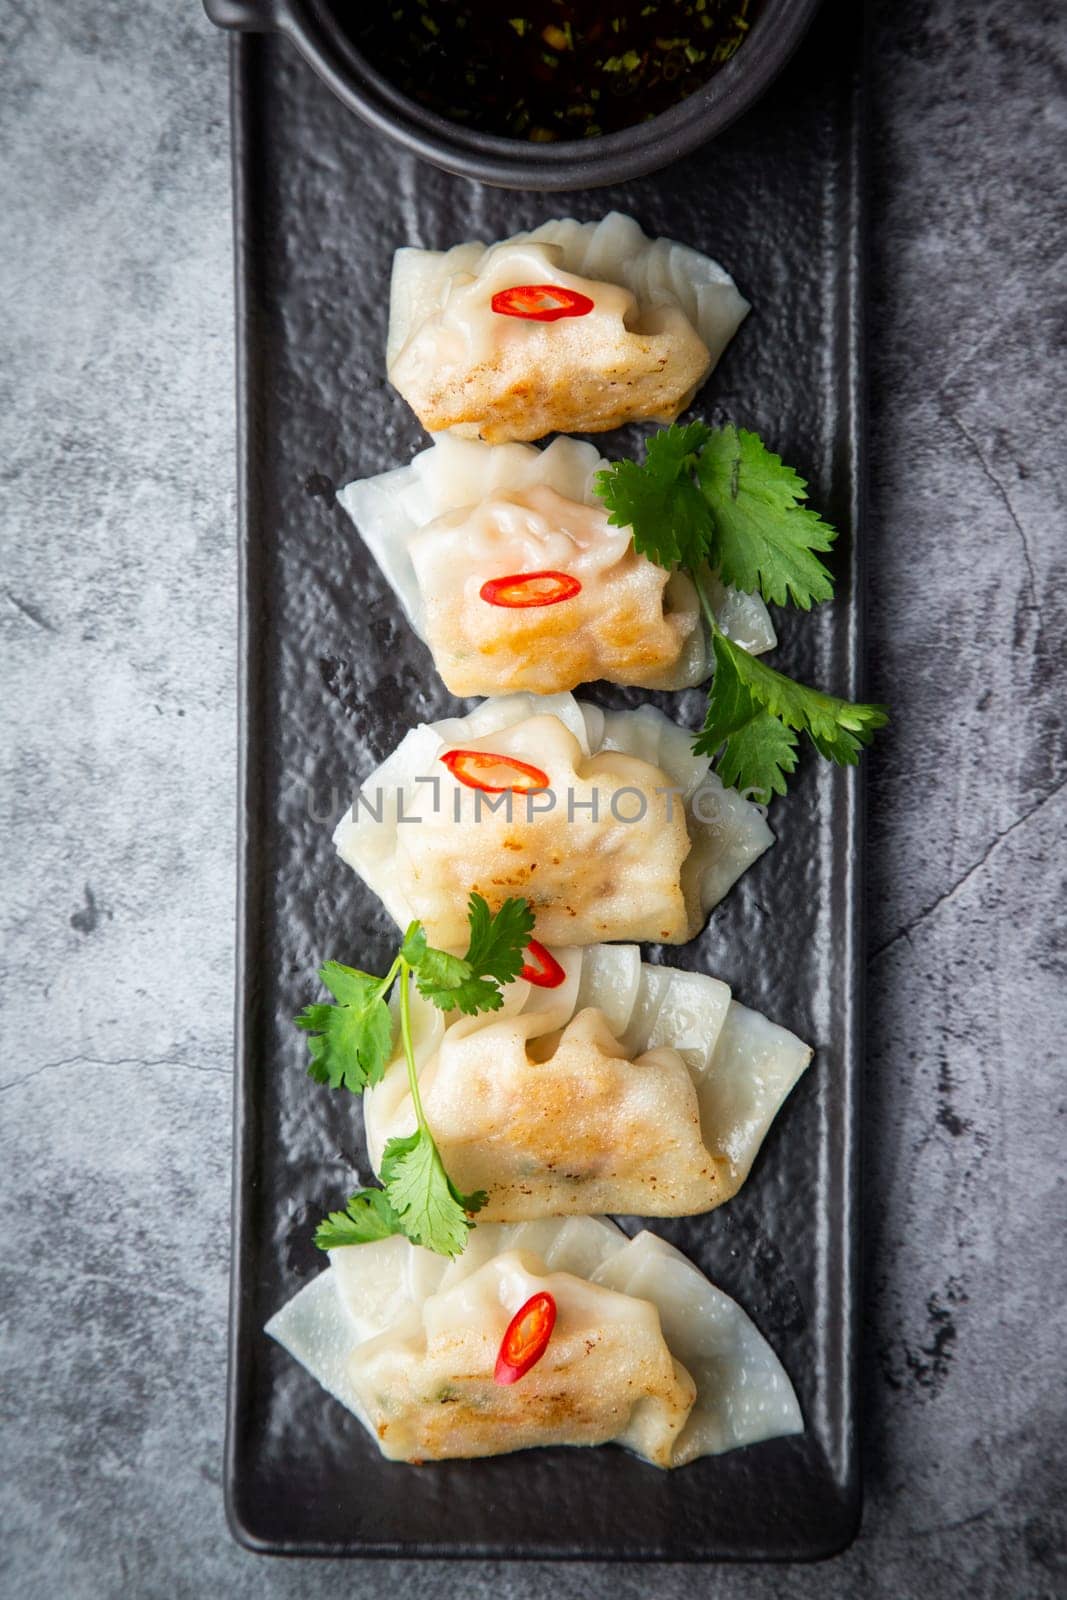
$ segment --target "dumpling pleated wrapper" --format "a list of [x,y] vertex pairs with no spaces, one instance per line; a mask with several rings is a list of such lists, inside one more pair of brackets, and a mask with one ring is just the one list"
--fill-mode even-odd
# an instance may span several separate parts
[[[643,963],[636,945],[602,945],[556,952],[566,978],[550,990],[519,979],[505,988],[502,1010],[473,1017],[443,1012],[416,994],[412,1001],[412,1020],[421,1099],[447,1172],[460,1191],[489,1195],[478,1221],[511,1222],[568,1214],[686,1215],[706,1211],[733,1197],[744,1181],[772,1121],[813,1054],[796,1035],[732,1000],[728,985],[707,975]],[[363,1095],[368,1152],[377,1173],[387,1139],[408,1135],[417,1127],[403,1055],[398,1049],[381,1082]]]
[[[442,252],[403,247],[394,257],[387,350],[388,377],[430,432],[450,430],[491,442],[538,439],[551,432],[601,432],[635,421],[672,422],[691,401],[750,308],[725,270],[711,259],[675,241],[648,238],[632,218],[613,212],[598,223],[559,219],[496,244],[464,243]],[[493,297],[515,287],[551,285],[592,300],[592,311],[545,321],[493,311]]]
[[[337,851],[380,897],[400,927],[418,918],[435,946],[453,950],[467,947],[467,896],[477,890],[495,911],[508,897],[526,896],[535,911],[537,938],[550,945],[580,945],[610,940],[682,943],[693,937],[737,878],[774,840],[760,807],[723,786],[705,757],[692,754],[691,735],[651,707],[606,713],[567,694],[542,698],[517,695],[485,702],[466,716],[417,726],[364,784],[333,834]],[[534,790],[487,792],[455,777],[445,759],[488,764],[490,781],[509,784],[524,768]]]
[[[428,643],[445,686],[456,696],[562,692],[602,678],[624,686],[675,690],[703,682],[710,673],[710,655],[696,591],[686,573],[669,574],[633,549],[631,529],[614,527],[594,491],[596,473],[609,465],[591,444],[559,437],[544,451],[522,444],[491,445],[443,435],[405,467],[349,484],[338,495],[396,594],[416,632]],[[777,639],[763,599],[726,588],[710,574],[707,582],[722,630],[753,654],[773,648]],[[514,607],[493,602],[481,593],[487,580],[548,571],[576,581],[578,591],[555,603]]]
[[[674,1248],[646,1231],[630,1239],[610,1221],[586,1217],[505,1226],[486,1223],[475,1228],[465,1254],[451,1262],[398,1238],[333,1250],[330,1265],[267,1323],[267,1331],[364,1424],[387,1458],[414,1462],[495,1455],[536,1446],[618,1443],[664,1469],[804,1429],[796,1394],[779,1360],[744,1311]],[[494,1362],[509,1320],[531,1295],[550,1292],[557,1304],[557,1321],[544,1355],[518,1382],[506,1387],[493,1383]]]

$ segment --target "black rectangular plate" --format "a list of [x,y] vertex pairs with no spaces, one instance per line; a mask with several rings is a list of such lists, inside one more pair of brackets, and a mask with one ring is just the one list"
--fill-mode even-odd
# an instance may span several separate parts
[[[362,1427],[261,1331],[269,1316],[324,1264],[310,1242],[314,1222],[368,1176],[357,1103],[312,1084],[291,1018],[312,993],[314,968],[330,956],[381,971],[397,935],[375,899],[332,853],[331,819],[411,724],[456,711],[384,582],[333,499],[333,487],[408,460],[426,439],[385,376],[384,349],[390,259],[396,246],[499,238],[558,214],[595,218],[613,207],[719,258],[756,308],[699,400],[699,411],[754,427],[811,480],[813,499],[843,530],[834,555],[839,597],[810,617],[782,615],[779,666],[850,696],[860,681],[861,345],[860,7],[829,7],[781,81],[733,130],[670,171],[617,189],[550,197],[485,189],[420,165],[351,118],[281,40],[241,36],[233,46],[239,326],[243,724],[235,1203],[227,1484],[230,1525],[244,1545],[277,1553],[617,1559],[805,1559],[833,1554],[854,1536],[860,1505],[855,1429],[857,1266],[856,1101],[861,1052],[861,796],[857,776],[809,759],[771,818],[779,842],[743,879],[696,942],[657,957],[723,976],[738,995],[816,1044],[816,1060],[779,1118],[741,1196],[710,1216],[654,1224],[747,1309],[781,1356],[801,1398],[807,1431],[664,1474],[617,1449],[544,1451],[418,1469],[383,1461]],[[678,720],[698,721],[701,694],[657,697]],[[634,444],[616,435],[601,441],[610,455]],[[605,690],[605,704],[643,698]]]

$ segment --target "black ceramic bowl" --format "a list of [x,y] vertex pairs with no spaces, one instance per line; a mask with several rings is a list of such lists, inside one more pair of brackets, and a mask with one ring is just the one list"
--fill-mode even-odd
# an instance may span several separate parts
[[[651,172],[683,156],[725,128],[764,92],[794,50],[818,7],[819,0],[764,0],[746,41],[701,90],[652,119],[617,132],[583,140],[544,144],[490,135],[444,119],[405,96],[359,54],[338,25],[331,0],[203,0],[207,15],[222,28],[285,34],[345,105],[374,127],[443,170],[490,184],[518,189],[569,190],[619,182]],[[362,0],[373,5],[386,0]]]

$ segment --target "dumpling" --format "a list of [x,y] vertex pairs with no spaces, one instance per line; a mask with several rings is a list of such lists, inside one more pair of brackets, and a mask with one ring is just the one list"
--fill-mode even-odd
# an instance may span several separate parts
[[535,909],[537,938],[550,945],[581,945],[608,939],[682,943],[693,937],[736,879],[774,840],[760,807],[723,786],[705,758],[692,754],[689,734],[651,707],[607,713],[564,694],[545,698],[517,695],[484,702],[466,716],[418,726],[365,782],[334,832],[339,855],[374,889],[400,927],[420,919],[431,942],[447,950],[465,947],[467,896],[476,889],[495,911],[509,896],[525,896]]
[[[507,1226],[477,1226],[465,1253],[452,1263],[397,1238],[333,1250],[329,1266],[275,1315],[265,1329],[364,1424],[387,1459],[417,1462],[496,1455],[534,1446],[620,1443],[660,1468],[675,1467],[743,1445],[804,1431],[795,1390],[773,1351],[744,1312],[673,1247],[646,1231],[630,1239],[611,1222],[585,1217]],[[532,1296],[552,1295],[556,1321],[542,1355],[517,1382],[494,1383],[494,1364],[510,1319]]]
[[[405,467],[347,485],[338,498],[361,532],[420,637],[427,641],[446,686],[457,696],[561,692],[598,679],[640,688],[677,689],[699,683],[709,675],[709,653],[695,588],[684,572],[669,574],[633,549],[630,529],[613,527],[594,491],[595,473],[609,465],[590,444],[559,437],[544,451],[522,444],[490,445],[443,435]],[[774,647],[776,637],[763,599],[727,588],[708,578],[721,627],[754,654]]]
[[491,246],[469,241],[441,253],[405,247],[394,258],[387,351],[388,377],[430,432],[450,430],[491,442],[537,439],[551,432],[600,432],[634,421],[671,422],[689,404],[750,308],[725,270],[700,252],[666,239],[650,240],[632,218],[613,212],[598,223],[558,219]]
[[[707,1211],[737,1193],[775,1116],[813,1054],[794,1034],[732,1000],[728,985],[709,976],[642,962],[636,945],[598,945],[554,952],[554,988],[519,980],[506,986],[502,1010],[474,1017],[443,1013],[415,994],[412,1009],[421,1100],[450,1178],[464,1192],[487,1191],[488,1201],[478,1221],[513,1222],[556,1215],[609,1213],[674,1217]],[[416,1125],[403,1055],[398,1050],[381,1083],[363,1095],[368,1151],[376,1172],[387,1139],[412,1133]]]

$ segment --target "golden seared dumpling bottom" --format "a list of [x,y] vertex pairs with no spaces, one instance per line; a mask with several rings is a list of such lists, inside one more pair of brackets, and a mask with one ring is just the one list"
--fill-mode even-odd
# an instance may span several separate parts
[[464,744],[463,748],[535,763],[549,778],[544,793],[487,793],[446,778],[439,809],[426,808],[418,824],[398,830],[397,886],[434,943],[445,948],[458,948],[465,939],[467,898],[475,890],[496,910],[510,897],[525,896],[535,912],[537,937],[548,944],[585,944],[617,936],[620,929],[639,940],[682,942],[695,932],[681,884],[681,868],[691,848],[684,811],[662,770],[615,750],[585,758],[574,735],[554,716],[533,716],[521,725]]
[[[581,318],[553,324],[523,323],[519,333],[498,340],[470,365],[427,367],[427,339],[421,339],[397,364],[391,378],[429,432],[451,431],[489,443],[537,440],[552,432],[600,433],[640,420],[663,424],[673,422],[692,399],[711,367],[709,351],[678,310],[666,307],[649,314],[647,327],[639,332],[626,327],[623,311],[614,306]],[[585,283],[604,300],[605,287]]]
[[722,785],[705,756],[693,754],[691,734],[650,707],[608,713],[563,694],[547,697],[517,694],[488,699],[467,714],[414,728],[362,786],[334,832],[338,852],[378,894],[401,929],[418,917],[432,943],[446,949],[466,949],[468,896],[477,889],[496,910],[509,896],[529,897],[537,919],[536,937],[549,945],[574,946],[627,938],[679,944],[692,937],[735,880],[773,841],[760,808]]
[[[403,1333],[391,1331],[362,1345],[351,1357],[348,1374],[384,1455],[394,1460],[421,1461],[488,1456],[549,1444],[594,1445],[623,1437],[655,1464],[666,1468],[696,1398],[696,1383],[667,1348],[655,1305],[590,1283],[568,1273],[539,1273],[536,1259],[515,1250],[505,1253],[450,1289],[431,1297]],[[517,1382],[503,1387],[492,1380],[497,1353],[512,1314],[535,1293],[551,1293],[557,1305],[556,1324],[543,1357]]]
[[671,422],[690,401],[749,309],[727,272],[709,257],[669,240],[648,238],[633,219],[613,212],[596,224],[559,219],[490,246],[471,240],[443,252],[406,248],[395,253],[386,358],[390,379],[432,433],[446,430],[492,443],[537,439],[551,432],[602,432],[632,421]]
[[[408,336],[389,364],[390,379],[430,432],[452,431],[491,443],[536,440],[552,432],[602,432],[635,420],[670,423],[690,401],[713,364],[708,347],[678,304],[640,305],[631,289],[563,270],[561,249],[554,245],[506,242],[487,250],[476,274],[455,273],[441,290],[443,301],[420,321],[416,316]],[[522,284],[554,287],[593,306],[586,314],[545,321],[502,314],[492,308],[496,296]]]
[[[364,1424],[383,1454],[413,1462],[493,1454],[539,1445],[621,1444],[658,1467],[676,1467],[702,1456],[803,1429],[795,1392],[778,1359],[743,1311],[666,1242],[646,1231],[631,1239],[603,1218],[571,1217],[515,1225],[483,1224],[474,1228],[464,1254],[450,1262],[397,1237],[330,1251],[330,1268],[309,1281],[273,1316],[266,1329]],[[512,1386],[493,1382],[497,1354],[510,1319],[537,1292],[554,1296],[557,1321],[540,1359]]]
[[[811,1059],[812,1049],[788,1030],[733,1000],[729,986],[710,975],[643,963],[636,945],[596,945],[551,951],[556,970],[550,987],[519,979],[507,986],[500,1011],[469,1017],[457,1011],[444,1014],[416,992],[410,1010],[420,1096],[448,1171],[462,1191],[487,1193],[479,1224],[598,1213],[664,1216],[703,1212],[731,1198],[742,1185],[772,1121]],[[389,1140],[411,1135],[417,1123],[404,1051],[398,1039],[380,1082],[364,1093],[362,1104],[368,1156],[377,1174]]]
[[[541,484],[441,516],[411,541],[411,559],[420,590],[425,636],[446,686],[458,697],[516,692],[555,693],[601,679],[631,686],[654,688],[674,686],[679,675],[688,676],[688,655],[704,652],[696,592],[685,575],[671,575],[634,550],[630,528],[612,528],[604,508],[572,501]],[[493,597],[492,582],[545,571],[564,597],[543,604],[508,604]]]
[[669,1216],[707,1211],[734,1191],[729,1165],[704,1147],[696,1085],[682,1057],[672,1048],[657,1048],[631,1059],[610,1031],[602,1013],[590,1007],[576,1014],[557,1037],[527,1045],[521,1017],[489,1026],[464,1037],[444,1037],[434,1068],[419,1078],[423,1099],[449,1174],[463,1192],[486,1191],[489,1201],[480,1216],[486,1221],[516,1221],[548,1215],[614,1213]]
[[[708,644],[693,581],[680,570],[668,575],[633,548],[631,528],[612,526],[595,490],[599,475],[610,465],[592,444],[559,435],[545,450],[514,442],[496,446],[443,433],[407,465],[348,484],[338,495],[420,637],[430,644],[437,669],[456,694],[494,696],[526,691],[545,696],[601,679],[636,688],[679,689],[705,682],[710,669]],[[777,638],[762,598],[729,589],[709,570],[701,575],[718,627],[752,654],[773,648]]]

